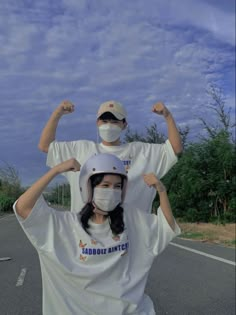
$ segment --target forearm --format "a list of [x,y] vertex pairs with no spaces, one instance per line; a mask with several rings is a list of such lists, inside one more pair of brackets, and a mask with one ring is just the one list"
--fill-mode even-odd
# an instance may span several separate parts
[[54,112],[51,116],[44,128],[42,132],[38,146],[38,148],[42,151],[47,153],[50,143],[54,141],[56,136],[56,132],[59,121],[61,117],[61,115],[56,112]]
[[24,193],[20,196],[16,204],[16,210],[19,215],[23,218],[25,219],[29,215],[37,200],[40,196],[49,183],[50,183],[55,176],[59,174],[56,167],[52,169],[51,169],[43,176],[38,180]]
[[176,155],[180,154],[182,151],[183,150],[181,137],[179,132],[177,128],[173,117],[171,113],[169,112],[167,116],[165,117],[167,125],[168,131],[168,138],[171,144]]
[[143,178],[146,184],[150,187],[151,187],[155,188],[159,196],[160,204],[160,206],[165,217],[168,223],[173,230],[175,229],[175,220],[172,211],[170,203],[169,204],[169,199],[167,194],[166,189],[162,182],[158,179],[154,173],[148,173],[150,174],[145,174],[144,173]]
[[166,190],[159,192],[160,206],[165,217],[168,223],[172,229],[173,231],[175,228],[175,220],[172,211],[171,206],[169,202],[168,196]]

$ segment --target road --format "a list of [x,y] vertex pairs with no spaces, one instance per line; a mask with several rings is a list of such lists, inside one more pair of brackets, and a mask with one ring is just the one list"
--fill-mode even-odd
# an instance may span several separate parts
[[[162,315],[166,314],[171,315],[235,315],[235,250],[217,245],[188,241],[177,238],[155,262],[151,270],[146,290],[154,302],[156,309],[157,315]],[[12,259],[8,261],[0,261],[0,315],[41,315],[41,281],[39,261],[36,251],[29,242],[15,218],[14,214],[0,219],[0,258],[7,257]]]

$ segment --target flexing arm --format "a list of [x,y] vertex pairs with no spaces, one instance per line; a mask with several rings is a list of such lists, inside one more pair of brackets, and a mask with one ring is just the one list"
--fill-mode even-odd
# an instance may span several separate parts
[[162,183],[153,173],[149,173],[151,174],[147,174],[143,175],[143,178],[146,184],[150,187],[154,187],[158,193],[159,195],[160,202],[160,206],[165,217],[168,223],[172,229],[173,231],[175,228],[175,222],[171,207],[169,201],[165,186]]
[[36,202],[44,190],[54,177],[64,172],[70,171],[74,171],[75,172],[80,170],[80,165],[77,160],[76,161],[73,157],[72,159],[66,161],[59,164],[51,169],[44,175],[39,179],[24,193],[20,196],[16,204],[16,212],[24,219],[26,219],[30,213]]
[[168,129],[168,138],[171,144],[176,155],[180,154],[181,153],[183,149],[182,145],[182,141],[178,130],[175,123],[174,119],[172,115],[165,105],[161,102],[158,102],[153,106],[152,111],[160,115],[163,115],[166,120]]
[[52,114],[45,126],[42,132],[38,146],[39,149],[47,154],[50,143],[54,141],[55,140],[56,132],[57,127],[60,119],[63,115],[71,113],[74,111],[74,106],[71,102],[67,101],[63,101],[56,109]]

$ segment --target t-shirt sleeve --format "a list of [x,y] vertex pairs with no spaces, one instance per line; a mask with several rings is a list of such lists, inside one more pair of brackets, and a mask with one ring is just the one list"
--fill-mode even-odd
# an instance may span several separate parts
[[78,158],[76,155],[76,142],[74,141],[68,142],[64,142],[52,141],[50,145],[48,151],[46,164],[50,167],[54,167],[54,166],[71,158]]
[[174,238],[180,234],[180,228],[175,221],[175,228],[173,231],[168,223],[163,213],[161,208],[159,206],[157,215],[153,214],[148,214],[143,211],[139,209],[133,209],[132,213],[130,210],[131,224],[136,227],[135,228],[136,241],[140,242],[139,246],[143,246],[143,250],[147,251],[152,256],[156,256],[160,254],[168,245]]
[[155,256],[161,253],[168,245],[173,239],[181,233],[181,231],[179,227],[175,221],[175,226],[174,230],[171,228],[164,215],[161,208],[159,206],[158,210],[157,215],[153,215],[154,217],[152,229],[151,234],[151,240],[150,238],[151,247]]
[[42,195],[37,201],[31,212],[27,218],[25,219],[18,215],[16,211],[16,206],[17,200],[13,206],[15,214],[20,224],[28,238],[34,247],[39,250],[46,251],[50,251],[53,246],[54,241],[55,243],[55,238],[59,235],[58,231],[60,230],[60,214],[54,209],[49,207],[43,197]]
[[165,140],[167,141],[163,144],[149,144],[149,147],[146,154],[148,154],[147,157],[149,158],[149,162],[152,167],[153,170],[159,178],[161,178],[176,164],[177,160],[178,160],[176,155],[169,140]]

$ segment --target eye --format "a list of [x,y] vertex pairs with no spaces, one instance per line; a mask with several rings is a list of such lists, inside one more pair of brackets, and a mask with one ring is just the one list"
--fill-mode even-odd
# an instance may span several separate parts
[[100,187],[107,188],[109,187],[109,184],[104,183],[100,185]]

